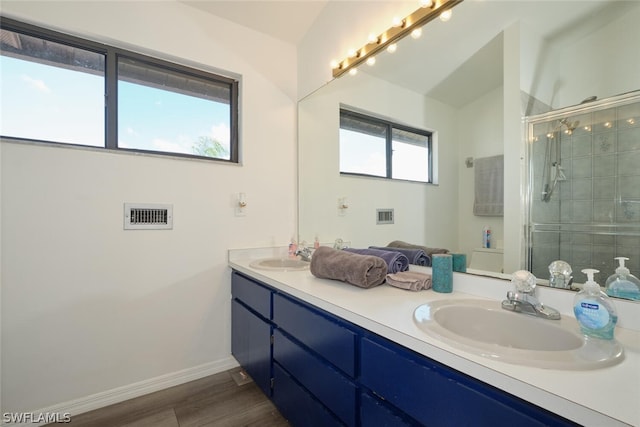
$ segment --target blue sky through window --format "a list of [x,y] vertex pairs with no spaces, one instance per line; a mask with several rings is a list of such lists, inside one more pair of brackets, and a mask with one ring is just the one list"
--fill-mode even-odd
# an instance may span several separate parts
[[96,146],[104,146],[104,76],[71,70],[18,59],[2,55],[0,59],[0,135],[40,140]]
[[[105,147],[105,109],[104,105],[105,83],[103,75],[47,65],[37,62],[18,59],[2,55],[0,61],[0,135],[62,143],[76,144],[101,147]],[[194,147],[201,138],[209,138],[219,142],[226,151],[224,158],[229,159],[230,147],[230,108],[228,104],[141,85],[120,81],[118,89],[118,147],[188,154],[194,154]]]
[[229,105],[200,98],[132,83],[120,81],[118,101],[118,143],[121,148],[132,148],[190,154],[194,154],[193,147],[201,137],[210,138],[220,143],[225,149],[228,157],[230,150],[230,114]]

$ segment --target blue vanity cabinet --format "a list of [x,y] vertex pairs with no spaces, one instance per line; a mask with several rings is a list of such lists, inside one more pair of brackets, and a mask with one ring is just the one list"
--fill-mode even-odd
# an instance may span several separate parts
[[276,363],[274,366],[274,380],[275,390],[272,400],[281,413],[293,427],[325,427],[344,426],[325,406],[316,399],[283,369]]
[[[274,382],[274,401],[278,407],[282,408],[280,402],[284,402],[296,412],[304,410],[304,401],[311,399],[321,402],[323,407],[335,417],[334,425],[358,426],[357,415],[358,388],[355,382],[356,364],[356,349],[358,334],[355,327],[323,311],[313,308],[307,304],[277,293],[273,298],[275,326],[273,353],[274,364],[297,383],[302,392],[290,394],[286,388],[281,388],[277,377]],[[290,404],[298,399],[302,400],[300,405]],[[309,425],[308,422],[300,425]],[[288,413],[282,412],[287,417]]]
[[401,412],[387,404],[384,400],[364,391],[361,396],[360,412],[361,422],[361,426],[380,427],[422,427],[417,423],[407,418]]
[[272,338],[272,310],[271,306],[272,292],[271,290],[244,276],[234,272],[232,278],[232,354],[260,388],[267,396],[271,396],[272,360],[271,342]]
[[358,427],[485,426],[507,427],[577,426],[566,419],[413,351],[279,290],[234,272],[232,278],[232,353],[253,379],[294,427],[324,427],[339,426]]
[[[361,375],[360,384],[368,390],[368,396],[372,399],[378,399],[391,407],[389,411],[399,417],[408,416],[420,425],[437,426],[511,426],[528,427],[557,426],[574,426],[578,425],[552,413],[416,353],[378,336],[362,337],[360,349]],[[365,423],[369,418],[363,417],[363,426],[380,426],[374,418],[371,423]],[[402,421],[408,425],[412,425],[410,421]]]

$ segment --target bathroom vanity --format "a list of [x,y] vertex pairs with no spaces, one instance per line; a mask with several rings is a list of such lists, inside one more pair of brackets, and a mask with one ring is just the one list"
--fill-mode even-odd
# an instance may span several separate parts
[[[270,271],[251,268],[251,256],[229,254],[232,272],[232,353],[256,383],[293,425],[395,426],[400,425],[520,425],[524,426],[559,425],[639,425],[640,376],[639,361],[640,333],[619,327],[617,337],[625,347],[625,361],[604,369],[566,371],[522,366],[497,361],[456,349],[421,332],[413,322],[413,311],[420,305],[438,298],[469,298],[469,294],[456,291],[456,279],[464,280],[465,276],[455,277],[453,294],[438,294],[432,291],[410,292],[384,285],[371,289],[362,289],[340,282],[315,278],[309,271]],[[506,291],[508,282],[475,277],[481,287],[493,282],[495,292]]]

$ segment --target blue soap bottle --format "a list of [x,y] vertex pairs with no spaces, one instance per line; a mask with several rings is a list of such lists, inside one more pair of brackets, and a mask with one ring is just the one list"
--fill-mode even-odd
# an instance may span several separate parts
[[625,257],[619,257],[615,258],[619,263],[619,267],[616,269],[614,274],[609,277],[605,283],[605,292],[610,296],[633,300],[640,300],[640,280],[630,273],[629,269],[625,267],[625,262],[629,259]]
[[600,287],[594,280],[594,274],[600,271],[593,269],[585,269],[581,271],[587,275],[588,280],[584,285],[582,290],[574,297],[574,313],[576,318],[580,325],[582,333],[588,337],[609,340],[613,339],[614,335],[614,329],[617,322],[617,314],[613,303],[607,295],[601,291]]

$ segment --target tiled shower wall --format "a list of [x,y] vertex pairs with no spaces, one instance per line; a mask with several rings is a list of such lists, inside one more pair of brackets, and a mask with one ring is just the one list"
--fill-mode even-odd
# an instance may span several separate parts
[[[613,274],[617,263],[614,258],[622,255],[630,259],[625,263],[636,276],[640,276],[640,96],[615,104],[603,102],[588,111],[583,104],[575,111],[563,110],[561,115],[530,124],[530,216],[532,248],[529,259],[531,270],[538,278],[549,279],[548,265],[555,260],[562,259],[571,265],[575,282],[582,283],[587,279],[580,271],[585,268],[595,268],[601,271],[595,278],[602,286],[609,275]],[[545,162],[549,165],[556,160],[555,145],[559,142],[558,156],[565,179],[560,179],[548,202],[541,199],[544,182],[543,171]]]

